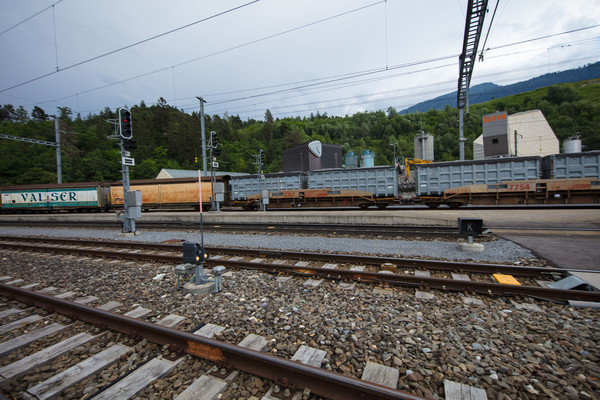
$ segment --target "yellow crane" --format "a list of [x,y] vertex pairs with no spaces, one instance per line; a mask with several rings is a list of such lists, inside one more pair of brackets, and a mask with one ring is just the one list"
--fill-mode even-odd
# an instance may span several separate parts
[[409,178],[411,165],[424,164],[432,163],[432,161],[413,158],[404,157],[403,160],[403,173],[407,178],[408,176]]

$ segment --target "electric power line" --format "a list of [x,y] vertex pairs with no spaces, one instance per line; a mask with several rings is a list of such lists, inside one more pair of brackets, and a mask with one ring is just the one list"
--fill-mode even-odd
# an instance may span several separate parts
[[7,32],[28,21],[38,15],[51,8],[52,8],[64,0],[60,0],[55,3],[34,14],[27,18],[8,28],[1,32],[0,31],[0,35],[2,35]]
[[491,29],[496,13],[498,8],[499,2],[501,0],[497,0],[492,17],[490,21],[486,35],[479,58],[479,61],[483,61],[484,58],[485,46],[487,42]]
[[[299,83],[298,86],[220,101],[213,105],[268,96],[279,93],[304,90],[338,81],[352,80],[362,76],[374,75],[400,68],[436,61],[444,60],[450,57],[442,57],[435,59],[415,62],[391,67],[368,70],[305,81],[285,84],[272,85],[259,88],[248,89],[212,94],[216,96],[230,94],[287,86]],[[57,102],[64,99],[122,83],[131,80],[136,79],[169,69],[230,51],[304,28],[379,4],[386,1],[383,0],[352,10],[284,31],[252,41],[174,65],[128,78],[72,95],[41,103]],[[529,39],[523,41],[497,46],[494,50],[530,42],[598,27],[599,24],[568,31]],[[62,70],[70,68],[131,47],[186,27],[202,21],[196,22],[133,44],[73,65]],[[256,0],[236,8],[249,5],[260,0]],[[362,84],[358,83],[345,83],[344,87],[354,84]],[[233,9],[215,15],[221,15]],[[389,77],[384,77],[380,79],[389,79]],[[48,76],[56,72],[44,75]],[[13,87],[21,86],[25,83]]]
[[[210,105],[224,104],[224,103],[256,98],[289,91],[300,90],[311,87],[321,85],[328,82],[355,78],[362,76],[383,73],[401,68],[405,68],[409,66],[414,66],[436,61],[442,61],[458,57],[455,55],[450,56],[444,56],[428,60],[424,60],[393,66],[392,67],[367,70],[335,76],[328,78],[320,78],[313,80],[300,82],[301,86],[263,93],[224,100],[214,103]],[[529,39],[522,41],[504,44],[493,49],[487,50],[493,50],[515,46],[521,44],[526,43],[575,32],[598,27],[600,24],[577,29]],[[283,32],[225,50],[213,54],[219,54],[228,51],[276,36],[302,28],[298,27],[288,31]],[[157,72],[166,70],[172,67],[166,67],[161,69],[117,82],[102,86],[105,87],[146,76]],[[279,84],[253,89],[256,90],[286,86],[291,84]],[[175,66],[178,66],[211,56],[212,54],[203,57],[181,63]],[[309,26],[333,18],[333,16],[325,19],[302,26],[304,27]],[[302,85],[303,82],[317,81],[322,79],[324,82],[309,83]],[[236,92],[213,93],[214,96]],[[74,95],[70,95],[56,100],[62,100]],[[513,55],[518,53],[508,53],[501,56]],[[92,89],[78,94],[87,93],[96,89]],[[379,2],[368,5],[367,7],[381,3]],[[533,51],[534,50],[528,50],[524,52]],[[360,10],[356,9],[349,12]],[[252,90],[247,88],[245,91]],[[495,58],[500,56],[491,56]],[[338,14],[338,16],[346,14]]]
[[[270,39],[280,36],[312,26],[337,18],[366,9],[385,2],[387,0],[381,0],[376,2],[325,18],[277,33],[270,35],[238,45],[226,49],[211,53],[170,66],[161,68],[118,81],[107,84],[71,95],[62,97],[54,100],[61,100],[78,95],[87,93],[121,83],[151,75],[160,72],[218,55],[238,49]],[[30,82],[29,81],[4,90],[0,92],[14,88]],[[52,75],[54,73],[49,73],[41,77]]]
[[151,37],[125,46],[91,58],[75,63],[63,68],[57,68],[57,70],[37,77],[13,86],[0,90],[0,93],[13,89],[49,76],[90,62],[104,57],[133,47],[164,36],[203,22],[207,21],[242,8],[260,1],[261,0],[254,0],[247,3],[213,15],[196,21],[157,35]]

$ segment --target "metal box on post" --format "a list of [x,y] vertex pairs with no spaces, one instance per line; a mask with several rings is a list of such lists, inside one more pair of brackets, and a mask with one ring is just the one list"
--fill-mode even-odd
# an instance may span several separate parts
[[459,234],[464,235],[473,236],[481,234],[483,231],[483,220],[479,218],[458,218]]
[[127,208],[128,217],[132,219],[137,219],[141,218],[142,195],[142,191],[129,191],[125,193],[126,198]]
[[215,200],[220,203],[223,203],[225,200],[225,183],[223,182],[216,182],[214,187],[215,193]]

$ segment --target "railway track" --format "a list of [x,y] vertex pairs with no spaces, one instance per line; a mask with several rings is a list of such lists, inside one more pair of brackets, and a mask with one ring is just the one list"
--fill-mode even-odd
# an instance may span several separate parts
[[[556,301],[578,300],[596,302],[600,301],[600,292],[556,289],[540,286],[539,281],[552,282],[579,270],[508,265],[455,262],[339,254],[316,253],[245,249],[230,249],[215,247],[205,247],[212,257],[207,260],[207,266],[223,265],[228,268],[252,269],[277,274],[281,273],[354,282],[371,282],[385,285],[404,286],[505,296],[523,296]],[[170,263],[176,265],[182,262],[180,245],[78,240],[66,239],[0,236],[0,248],[39,252],[47,252],[109,258]],[[497,283],[492,277],[492,273],[520,277],[521,285]],[[292,265],[285,260],[301,260]],[[310,266],[310,262],[327,264]]]
[[[440,240],[455,240],[465,235],[460,235],[457,226],[403,225],[368,225],[346,224],[316,224],[294,223],[229,223],[225,222],[213,223],[203,223],[203,230],[211,232],[235,233],[246,232],[301,234],[315,234],[337,236],[395,237]],[[543,226],[536,226],[519,224],[493,223],[486,223],[483,234],[479,236],[479,240],[486,240],[496,233],[502,234],[527,235],[533,234],[548,236],[600,236],[600,229],[576,224],[567,226],[559,224],[547,224]],[[43,221],[5,219],[1,222],[7,226],[32,227],[70,227],[121,228],[117,220],[111,221],[61,220]],[[154,222],[141,219],[135,223],[139,229],[198,229],[199,225],[198,221],[176,221]]]
[[[65,357],[88,344],[87,354],[77,353],[69,368],[58,374],[43,375],[39,382],[34,379],[24,380],[35,383],[26,388],[24,394],[39,399],[48,399],[74,386],[80,385],[79,391],[85,390],[80,383],[125,358],[131,362],[129,368],[121,368],[122,373],[119,377],[96,392],[84,393],[86,398],[99,399],[129,398],[144,390],[153,381],[173,372],[178,364],[188,362],[184,354],[210,361],[210,367],[192,386],[176,399],[197,398],[203,392],[214,390],[208,385],[216,372],[221,388],[234,379],[230,376],[241,371],[275,382],[269,393],[282,393],[281,399],[290,399],[298,390],[334,399],[420,399],[420,397],[386,387],[321,369],[307,361],[281,358],[259,351],[265,347],[266,340],[255,335],[236,346],[210,338],[209,332],[213,326],[205,325],[194,333],[174,329],[183,319],[173,314],[154,324],[140,319],[142,312],[134,310],[124,315],[109,311],[112,306],[107,303],[97,308],[84,304],[91,299],[73,301],[0,282],[0,294],[12,302],[16,301],[45,310],[42,317],[40,310],[6,307],[0,311],[3,321],[14,315],[20,315],[17,319],[0,326],[0,334],[21,329],[40,320],[46,320],[46,326],[38,329],[27,329],[0,344],[0,352],[5,356],[27,345],[39,341],[60,331],[64,331],[59,340],[46,340],[44,346],[37,346],[20,359],[7,357],[0,367],[0,389],[10,393],[11,384],[61,357]],[[143,340],[155,344],[145,355],[140,352],[144,346],[137,346]],[[117,340],[108,340],[108,332],[118,333]],[[304,347],[303,352],[315,357],[314,353]],[[69,318],[57,318],[55,314],[61,314]]]
[[[318,280],[302,271],[302,265],[284,265],[299,277],[283,281],[290,273],[279,271],[277,276],[261,273],[254,264],[280,263],[293,256],[306,263],[306,255],[258,250],[243,253],[218,254],[215,264],[224,265],[224,261],[248,263],[224,281],[224,292],[211,296],[190,298],[175,290],[171,269],[181,261],[181,245],[118,242],[92,241],[83,246],[84,241],[59,239],[50,247],[63,248],[70,246],[78,249],[74,256],[64,256],[58,251],[45,255],[31,248],[16,252],[8,246],[1,250],[5,273],[26,279],[18,283],[4,284],[25,292],[32,292],[33,283],[41,281],[40,288],[55,285],[62,288],[55,293],[76,291],[73,303],[87,302],[95,293],[97,309],[117,300],[127,304],[113,309],[120,316],[143,307],[156,310],[142,317],[145,324],[160,325],[183,314],[187,320],[172,329],[194,336],[218,323],[228,327],[214,337],[228,346],[238,343],[241,348],[246,336],[264,335],[269,344],[263,352],[296,365],[300,353],[317,355],[327,352],[322,368],[355,377],[362,388],[367,370],[375,364],[396,368],[395,380],[399,388],[413,394],[401,398],[431,397],[433,392],[443,397],[447,380],[462,381],[485,389],[491,398],[508,389],[484,382],[488,374],[498,373],[503,385],[507,383],[499,369],[503,362],[495,348],[487,351],[482,348],[502,340],[503,351],[523,353],[528,347],[509,333],[534,335],[537,344],[556,339],[555,321],[561,328],[561,337],[577,336],[581,328],[592,339],[593,327],[584,327],[593,316],[590,310],[576,310],[556,303],[467,294],[437,293],[438,300],[419,299],[418,292],[428,288],[420,284],[390,289],[395,283],[357,284],[353,291],[326,279],[321,287],[309,288],[305,283]],[[153,342],[140,334],[121,333],[78,318],[69,308],[62,317],[48,310],[38,310],[29,299],[26,311],[16,299],[0,303],[0,324],[13,323],[39,314],[44,320],[20,326],[11,336],[0,333],[0,346],[6,341],[54,323],[67,326],[60,337],[51,336],[0,359],[0,369],[80,333],[95,336],[90,342],[19,378],[0,383],[0,392],[18,398],[26,391],[35,392],[55,379],[57,368],[65,373],[96,354],[114,345],[122,345],[130,349],[117,362],[63,391],[71,397],[127,398],[113,395],[119,387],[145,382],[149,385],[134,396],[176,398],[199,380],[208,392],[207,381],[216,378],[208,372],[217,372],[222,386],[229,382],[229,398],[250,398],[232,387],[253,387],[256,380],[264,381],[255,397],[267,399],[277,386],[281,394],[300,392],[317,394],[320,389],[290,382],[280,363],[278,380],[263,378],[221,361],[202,360],[191,354],[184,356],[177,347]],[[495,367],[473,364],[486,370],[484,375],[470,369],[462,371],[455,363],[473,359],[494,360]],[[168,368],[177,363],[166,376],[149,382],[148,368],[159,366]],[[136,254],[147,256],[151,252],[168,260],[156,263],[130,262]],[[391,259],[371,257],[365,260],[365,270],[380,271],[380,262]],[[46,238],[9,237],[12,242],[27,245]],[[311,261],[308,266],[325,270],[323,263],[332,264],[331,258],[321,261]],[[522,384],[510,384],[511,399],[524,390]],[[572,349],[560,350],[571,342],[566,343],[551,351],[561,352],[557,360],[563,360]],[[114,260],[94,255],[96,251],[112,251]],[[351,267],[357,259],[346,259],[338,268]],[[506,365],[509,375],[518,361],[511,358]],[[168,273],[163,281],[154,281],[153,277],[161,272]],[[6,318],[4,311],[20,309],[20,313]],[[591,340],[583,348],[596,355]],[[594,381],[576,389],[590,391]],[[595,359],[584,354],[586,366]],[[466,349],[465,359],[459,358],[460,349]],[[361,398],[380,398],[370,393]],[[439,272],[450,275],[451,267]],[[586,372],[577,366],[575,374]],[[524,366],[535,362],[529,357]],[[377,293],[380,287],[390,292]],[[537,312],[522,307],[537,307]],[[232,382],[230,375],[240,373]],[[542,390],[534,383],[533,390]]]
[[[412,225],[396,226],[341,224],[309,224],[259,223],[224,223],[204,223],[203,228],[208,231],[219,232],[273,232],[307,234],[357,235],[394,236],[416,236],[436,238],[450,237],[456,239],[459,235],[457,227],[447,226],[416,226]],[[95,227],[110,228],[121,227],[116,219],[112,222],[100,221],[51,221],[47,222],[31,221],[4,221],[6,225],[22,226],[51,227],[87,227],[91,225]],[[148,222],[143,219],[135,223],[138,228],[153,229],[182,228],[190,228],[197,229],[199,225],[194,221],[180,221]]]

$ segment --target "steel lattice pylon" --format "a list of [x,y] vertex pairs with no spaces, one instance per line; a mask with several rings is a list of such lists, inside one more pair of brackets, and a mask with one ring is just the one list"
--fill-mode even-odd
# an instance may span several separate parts
[[483,27],[484,17],[487,10],[487,6],[488,0],[469,0],[465,28],[462,53],[459,58],[459,76],[458,83],[457,104],[459,111],[460,145],[460,160],[464,160],[464,153],[463,110],[468,104],[468,92],[474,65],[476,58],[479,41]]

